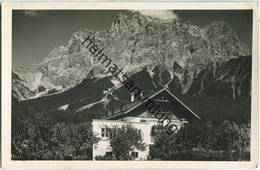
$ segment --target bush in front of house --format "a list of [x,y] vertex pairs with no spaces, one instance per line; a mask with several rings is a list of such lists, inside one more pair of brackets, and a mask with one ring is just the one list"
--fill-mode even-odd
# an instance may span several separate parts
[[116,126],[110,128],[111,135],[109,137],[109,142],[110,146],[112,149],[112,154],[115,160],[132,160],[135,158],[130,154],[136,149],[142,151],[144,151],[146,146],[144,142],[143,141],[143,137],[141,133],[141,130],[134,127],[130,124],[126,124],[128,125]]
[[250,160],[250,154],[249,150],[250,144],[250,128],[245,125],[237,125],[236,123],[227,121],[223,121],[221,124],[215,125],[209,122],[205,123],[198,122],[192,123],[186,126],[179,130],[176,134],[170,135],[164,132],[157,134],[154,138],[154,145],[150,147],[150,159],[169,160],[198,160],[227,161],[246,160]]

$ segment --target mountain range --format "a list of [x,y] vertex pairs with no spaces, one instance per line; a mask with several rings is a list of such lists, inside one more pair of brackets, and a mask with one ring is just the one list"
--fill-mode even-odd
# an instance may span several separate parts
[[213,112],[218,112],[212,118],[219,114],[223,116],[233,115],[228,118],[238,121],[250,121],[251,77],[252,58],[249,51],[241,41],[226,21],[214,21],[202,28],[177,19],[171,20],[162,20],[148,16],[145,16],[138,12],[133,12],[129,15],[119,14],[110,27],[101,31],[96,31],[83,28],[77,29],[73,34],[67,45],[56,47],[50,52],[44,60],[29,68],[14,68],[12,74],[12,100],[14,107],[20,106],[40,111],[59,110],[65,110],[79,119],[86,120],[102,117],[105,110],[131,101],[129,92],[90,52],[85,46],[81,44],[88,35],[92,36],[94,42],[103,48],[105,53],[119,68],[123,68],[124,73],[147,95],[166,87],[186,104],[197,112],[202,112],[203,117],[208,117]]

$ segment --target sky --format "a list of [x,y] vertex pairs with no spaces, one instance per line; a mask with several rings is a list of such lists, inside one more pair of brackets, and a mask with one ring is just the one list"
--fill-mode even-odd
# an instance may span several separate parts
[[[76,28],[86,28],[94,30],[102,30],[110,27],[112,23],[119,13],[129,14],[132,12],[126,10],[122,11],[116,10],[53,10],[13,10],[12,37],[13,45],[12,49],[13,55],[12,57],[13,67],[17,67],[23,65],[28,65],[39,62],[45,58],[52,49],[56,46],[66,45],[71,37]],[[228,10],[224,11],[214,10],[209,11],[205,10],[177,10],[173,11],[165,10],[157,11],[159,10],[148,11],[143,10],[139,11],[144,15],[150,16],[162,19],[175,19],[177,18],[185,22],[189,22],[194,25],[202,27],[213,21],[227,21],[229,24],[236,33],[242,42],[250,48],[252,48],[252,11],[246,10]]]

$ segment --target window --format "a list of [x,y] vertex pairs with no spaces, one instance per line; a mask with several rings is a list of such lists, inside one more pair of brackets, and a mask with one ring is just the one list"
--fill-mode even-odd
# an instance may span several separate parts
[[141,118],[140,122],[148,122],[146,120],[142,119]]
[[106,152],[106,156],[111,156],[112,158],[112,152]]
[[110,137],[111,133],[112,130],[109,128],[101,128],[101,137]]
[[107,128],[106,129],[106,137],[109,137],[111,133],[111,129]]
[[132,152],[132,157],[137,158],[138,158],[138,152]]
[[103,137],[105,137],[106,131],[106,129],[104,128],[102,128],[101,135]]

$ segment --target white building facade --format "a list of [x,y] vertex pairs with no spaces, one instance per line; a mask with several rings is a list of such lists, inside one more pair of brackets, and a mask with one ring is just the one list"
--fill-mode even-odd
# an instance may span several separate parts
[[[142,151],[136,149],[133,153],[129,153],[135,155],[135,160],[147,160],[149,155],[149,146],[153,144],[152,127],[157,125],[158,120],[155,118],[130,117],[129,117],[126,117],[122,120],[112,120],[98,119],[94,119],[92,123],[93,125],[93,134],[100,138],[101,139],[97,144],[93,145],[93,160],[95,160],[95,157],[98,156],[112,155],[112,149],[110,146],[109,141],[109,137],[110,133],[107,128],[111,128],[115,126],[121,127],[119,126],[130,124],[135,128],[141,130],[142,138],[143,136],[143,141],[146,146],[146,150]],[[175,119],[174,124],[177,126],[178,130],[181,126],[182,122]]]

